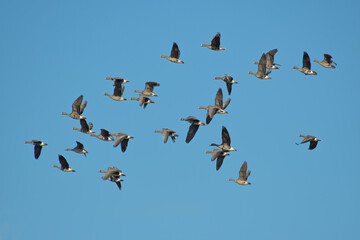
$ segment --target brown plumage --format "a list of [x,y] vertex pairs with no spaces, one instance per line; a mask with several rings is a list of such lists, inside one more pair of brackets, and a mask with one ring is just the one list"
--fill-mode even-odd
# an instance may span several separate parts
[[221,35],[222,34],[218,33],[212,38],[210,46],[209,44],[203,44],[199,45],[202,47],[206,47],[212,50],[218,51],[221,50],[225,50],[225,48],[221,47],[220,46],[220,39]]
[[266,57],[263,53],[258,64],[258,73],[248,72],[248,74],[251,74],[257,77],[257,78],[264,79],[272,79],[268,76],[266,76],[272,72],[270,71],[266,71]]
[[326,68],[331,68],[335,69],[336,68],[333,64],[332,66],[332,63],[336,65],[338,65],[333,61],[332,60],[332,56],[328,54],[324,54],[324,59],[320,62],[317,60],[313,60],[313,62],[317,62],[318,63],[322,66]]
[[177,43],[174,42],[172,47],[171,54],[170,56],[166,56],[162,55],[159,57],[165,58],[172,62],[177,63],[183,63],[181,64],[185,63],[179,59],[180,55],[180,51],[178,46]]
[[307,52],[304,51],[303,58],[303,67],[301,68],[299,68],[295,66],[294,65],[293,69],[296,69],[301,72],[305,74],[306,75],[317,75],[317,73],[316,72],[311,70],[311,65],[310,58]]

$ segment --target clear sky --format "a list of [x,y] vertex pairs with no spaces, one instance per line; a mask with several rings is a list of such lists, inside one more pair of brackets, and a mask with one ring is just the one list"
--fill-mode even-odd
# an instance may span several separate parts
[[[0,165],[0,240],[25,239],[49,240],[80,239],[105,239],[109,238],[170,240],[191,239],[245,239],[249,240],[360,239],[360,173],[360,126],[359,102],[360,79],[356,72],[360,50],[360,1],[173,1],[36,1],[0,1],[0,76],[1,80],[0,97],[2,136],[0,143],[2,155]],[[133,136],[125,153],[108,143],[71,129],[80,126],[79,121],[60,114],[71,111],[71,104],[81,93],[88,102],[84,114],[98,133],[102,127],[114,133],[123,132]],[[200,127],[194,139],[187,145],[185,139],[189,124],[178,119],[192,115],[205,122],[206,111],[196,108],[213,104],[219,86],[223,89],[225,99],[229,98],[224,82],[213,80],[227,73],[240,83],[234,86],[227,115],[216,115],[209,125]],[[144,110],[134,101],[115,102],[103,94],[113,92],[112,81],[105,81],[104,77],[123,77],[131,82],[125,84],[124,98],[138,97],[134,90],[143,90],[145,81],[155,81],[161,84],[154,90],[159,96]],[[221,126],[226,126],[237,151],[227,157],[218,172],[206,151],[211,150],[210,143],[221,143]],[[259,60],[261,54],[275,48],[279,49],[274,61],[282,65],[271,73],[272,80],[261,80],[247,73],[258,69],[252,62]],[[307,51],[311,60],[322,60],[324,52],[330,54],[338,65],[336,69],[327,69],[312,61],[312,69],[318,72],[318,76],[306,76],[291,67],[301,67],[303,51]],[[114,183],[102,180],[98,170],[117,165],[126,175],[120,192]],[[243,161],[247,161],[252,185],[242,186],[227,180],[236,177]],[[310,134],[322,139],[315,150],[309,151],[306,145],[295,145],[301,141],[299,134]],[[221,45],[227,49],[218,53],[199,46],[209,42],[217,32],[221,32]],[[175,64],[159,56],[169,55],[173,42],[178,43],[184,64]],[[176,142],[163,143],[161,135],[152,131],[170,127],[180,135]],[[47,142],[39,159],[34,160],[33,147],[23,141],[37,139]],[[76,173],[65,173],[51,166],[58,163],[58,154],[63,154]],[[81,141],[89,152],[88,157],[64,150],[76,146],[75,141]]]

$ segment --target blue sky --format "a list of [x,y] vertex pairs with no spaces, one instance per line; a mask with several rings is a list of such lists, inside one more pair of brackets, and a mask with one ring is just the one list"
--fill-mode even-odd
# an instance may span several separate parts
[[[360,83],[356,71],[360,45],[358,1],[304,1],[297,3],[286,1],[150,1],[1,1],[0,6],[1,52],[0,56],[2,88],[0,96],[2,135],[0,142],[2,153],[0,184],[0,239],[94,239],[119,237],[127,239],[248,239],[359,239],[360,201],[359,149],[360,117],[358,109]],[[194,139],[187,145],[185,139],[189,124],[178,119],[192,115],[205,122],[206,112],[196,107],[213,104],[216,92],[220,86],[228,99],[225,83],[213,79],[226,73],[240,83],[233,86],[228,115],[216,115],[209,125],[200,127]],[[88,102],[84,113],[98,134],[103,127],[113,133],[124,132],[133,136],[125,153],[106,142],[72,130],[80,122],[59,113],[71,111],[71,104],[81,93]],[[122,77],[130,81],[125,86],[124,98],[136,97],[134,90],[142,90],[147,80],[161,83],[154,91],[159,95],[144,111],[135,101],[115,102],[103,94],[113,92],[112,81],[104,81],[104,77]],[[204,151],[213,149],[209,144],[221,142],[221,126],[226,126],[237,151],[226,157],[220,171],[215,171],[215,164]],[[279,49],[274,60],[282,66],[271,73],[272,80],[261,80],[247,73],[258,69],[252,62],[259,60],[261,54],[274,48]],[[322,60],[324,53],[331,54],[338,65],[334,70],[311,63],[318,76],[306,76],[291,67],[301,67],[303,51],[307,51],[311,60]],[[121,192],[115,184],[101,179],[98,170],[117,165],[126,175]],[[237,177],[242,162],[246,160],[251,171],[250,186],[241,186],[226,179]],[[323,140],[314,151],[308,151],[306,145],[295,146],[300,134],[312,134]],[[217,32],[221,32],[221,45],[227,49],[218,53],[199,46],[203,43],[208,43]],[[159,55],[169,55],[173,41],[179,45],[183,65],[171,63]],[[163,143],[161,135],[152,131],[170,127],[180,135],[176,142]],[[23,142],[37,138],[47,143],[38,161],[33,158],[33,147]],[[58,154],[63,154],[76,173],[64,173],[51,166],[58,163]],[[75,141],[81,141],[89,152],[88,157],[63,150],[76,146]]]

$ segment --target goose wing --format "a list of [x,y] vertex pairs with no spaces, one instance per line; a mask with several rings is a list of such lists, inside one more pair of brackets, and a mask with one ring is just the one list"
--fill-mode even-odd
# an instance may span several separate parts
[[223,105],[223,93],[221,88],[219,88],[216,94],[215,101],[215,106],[216,106],[222,109]]
[[227,127],[222,126],[222,144],[226,144],[225,143],[229,145],[229,146],[231,145],[231,141],[230,136],[226,128]]
[[42,143],[40,141],[39,143],[35,143],[34,150],[35,159],[38,159],[41,153],[42,147],[40,144]]
[[90,126],[88,125],[85,119],[80,119],[80,121],[81,129],[87,132],[90,130]]
[[60,166],[64,169],[68,169],[69,167],[69,165],[67,161],[62,155],[58,155],[60,164],[62,165]]
[[304,51],[303,58],[303,67],[306,68],[311,69],[311,64],[310,59],[308,53]]
[[218,33],[212,38],[211,42],[211,46],[215,48],[219,48],[220,46],[220,39],[221,35],[222,34]]
[[310,141],[309,150],[312,150],[316,148],[318,141]]
[[148,91],[153,92],[154,87],[156,86],[160,86],[160,84],[156,82],[146,82],[145,85],[145,90]]
[[200,125],[191,124],[188,131],[186,139],[186,143],[189,143],[193,138],[198,130],[199,126]]
[[83,95],[81,95],[73,102],[72,107],[72,111],[75,112],[79,113],[80,115],[80,106],[83,100]]
[[170,57],[171,56],[173,58],[179,59],[180,55],[180,51],[178,46],[177,43],[174,42],[172,48]]
[[262,55],[259,61],[258,68],[258,72],[263,74],[264,76],[266,73],[266,58],[265,54],[262,54]]
[[[239,173],[239,177],[238,179],[245,181],[246,181],[246,180],[248,176],[247,175],[247,171],[246,173],[247,169],[247,163],[245,160],[241,167]],[[250,173],[249,174],[250,176]]]

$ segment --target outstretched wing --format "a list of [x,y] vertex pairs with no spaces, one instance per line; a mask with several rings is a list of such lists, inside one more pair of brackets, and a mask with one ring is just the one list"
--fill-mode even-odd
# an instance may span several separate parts
[[173,58],[179,59],[180,55],[180,51],[178,46],[177,43],[174,42],[173,45],[171,52],[171,55],[169,55]]
[[226,143],[230,146],[231,145],[231,141],[230,136],[226,128],[227,127],[222,126],[222,144]]
[[191,124],[188,131],[186,139],[186,143],[188,143],[192,140],[196,133],[199,127],[199,125],[197,125]]
[[258,72],[261,73],[265,75],[266,73],[266,58],[265,54],[262,54],[262,55],[259,61],[258,68]]
[[34,147],[34,151],[35,159],[38,159],[41,153],[42,147],[40,144],[36,143]]
[[69,165],[65,158],[61,155],[57,155],[59,156],[59,161],[63,169],[68,169],[69,167]]
[[73,112],[77,112],[77,113],[81,114],[80,111],[80,106],[83,100],[83,95],[81,95],[73,102],[72,106],[72,110]]
[[318,141],[310,141],[309,150],[312,150],[316,148]]
[[[247,172],[246,174],[247,168],[247,163],[245,160],[241,167],[239,173],[239,179],[245,181],[246,181],[247,177]],[[250,176],[250,173],[249,174]]]
[[311,64],[310,59],[308,53],[304,51],[303,58],[303,67],[306,68],[311,69]]
[[221,88],[219,88],[216,94],[215,101],[215,106],[216,106],[222,109],[223,105],[223,93]]
[[125,152],[127,148],[129,140],[130,139],[126,138],[122,141],[121,142],[121,148],[122,152]]
[[221,35],[222,34],[218,33],[212,38],[211,42],[211,46],[214,48],[219,48],[220,46],[220,39]]

